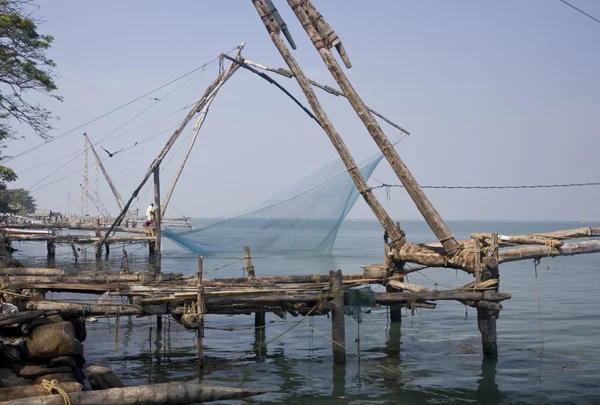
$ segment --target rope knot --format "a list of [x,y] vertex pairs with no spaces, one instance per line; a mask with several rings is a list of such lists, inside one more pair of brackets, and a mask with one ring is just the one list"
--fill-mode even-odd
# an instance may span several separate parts
[[45,379],[43,379],[41,384],[43,388],[47,390],[49,394],[52,394],[54,390],[55,392],[62,396],[65,405],[71,405],[71,403],[70,399],[67,394],[62,388],[58,387],[59,382],[57,381],[59,380],[54,379],[50,381]]

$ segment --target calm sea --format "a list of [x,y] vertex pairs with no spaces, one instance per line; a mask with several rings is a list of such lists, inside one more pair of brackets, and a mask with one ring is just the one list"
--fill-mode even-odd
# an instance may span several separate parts
[[[600,287],[599,255],[583,255],[563,258],[543,259],[536,272],[532,261],[503,264],[501,268],[501,291],[511,291],[513,298],[505,303],[498,322],[498,361],[482,359],[476,311],[454,302],[439,302],[437,309],[404,313],[403,323],[390,325],[387,309],[382,308],[365,311],[361,324],[346,316],[347,365],[333,365],[331,342],[289,314],[285,320],[267,313],[266,341],[276,339],[258,351],[253,316],[207,316],[203,351],[208,361],[204,382],[269,390],[269,394],[241,401],[221,402],[235,404],[270,403],[289,404],[600,404],[600,313],[594,301]],[[164,320],[162,333],[156,333],[156,319],[152,318],[121,318],[117,329],[114,319],[89,323],[85,351],[87,362],[112,368],[128,385],[196,378],[198,371],[194,334],[186,332],[180,325]],[[323,257],[257,257],[253,259],[257,275],[325,274],[332,269],[341,269],[346,273],[361,273],[360,264],[380,263],[383,259],[382,232],[377,221],[358,220],[343,222],[332,255]],[[502,234],[541,232],[581,227],[582,223],[542,222],[449,221],[449,227],[459,239],[468,238],[471,232],[498,232]],[[409,281],[434,289],[454,288],[473,280],[462,272],[446,269],[432,269],[409,275]],[[196,257],[165,241],[163,251],[163,271],[193,274],[196,269]],[[435,241],[434,237],[422,221],[405,221],[402,225],[411,241]],[[23,243],[17,255],[29,265],[43,265],[44,246]],[[94,265],[92,252],[84,253],[91,260],[76,267],[120,267],[121,250],[113,246],[110,260]],[[145,251],[126,246],[133,268],[142,270],[146,265]],[[330,319],[321,315],[305,322],[330,337]],[[241,252],[226,258],[205,258],[205,271],[217,268],[241,256]],[[237,263],[212,273],[214,277],[242,276],[242,263]],[[58,250],[57,265],[67,266],[72,260],[67,246]],[[296,328],[276,338],[295,324]]]

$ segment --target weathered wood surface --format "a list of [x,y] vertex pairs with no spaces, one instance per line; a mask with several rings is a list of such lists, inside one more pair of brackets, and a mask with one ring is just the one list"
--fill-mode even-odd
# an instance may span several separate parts
[[427,288],[419,286],[414,284],[406,283],[396,280],[391,279],[386,283],[390,286],[398,289],[407,290],[413,292],[422,292],[429,291]]
[[[52,241],[56,243],[66,243],[91,244],[95,243],[98,244],[102,237],[97,237],[94,235],[40,235],[18,234],[11,234],[9,238],[12,241]],[[150,236],[112,236],[106,239],[106,243],[137,242],[145,242],[154,240],[154,237]]]
[[481,292],[444,291],[443,291],[436,292],[384,293],[376,293],[376,302],[383,305],[406,303],[412,301],[430,301],[447,300],[470,301],[477,301],[482,300],[496,302],[506,300],[511,298],[511,294],[506,292],[493,292],[489,291]]
[[9,314],[0,314],[0,327],[9,326],[15,324],[19,324],[33,320],[39,318],[45,317],[56,313],[48,310],[33,310],[26,312],[20,312]]
[[[62,316],[72,316],[78,314],[83,314],[85,306],[85,316],[102,316],[106,315],[111,316],[115,316],[118,310],[120,316],[135,315],[140,315],[149,314],[140,309],[131,305],[113,304],[91,304],[73,303],[61,302],[50,300],[41,300],[37,301],[28,301],[25,308],[29,311],[38,311],[42,310],[47,311],[52,310]],[[30,312],[24,312],[25,314]]]
[[[556,247],[563,245],[562,239],[573,239],[593,237],[600,237],[600,228],[583,227],[569,230],[561,230],[552,232],[531,234],[509,235],[499,235],[499,240],[501,244],[540,244],[544,245],[550,242]],[[491,235],[492,234],[484,233],[475,233],[471,235],[473,238],[480,237],[490,241]]]
[[[0,230],[5,228],[24,229],[53,229],[57,230],[64,229],[79,230],[94,231],[99,230],[101,231],[108,230],[108,227],[97,227],[93,225],[79,225],[68,223],[41,223],[43,224],[31,223],[16,224],[6,223],[0,223]],[[132,233],[145,234],[145,230],[140,228],[136,228],[114,227],[113,232]],[[9,234],[9,239],[13,239],[10,236]]]
[[61,269],[49,268],[0,268],[0,275],[5,276],[61,276],[65,274],[65,271]]
[[342,139],[325,112],[318,99],[307,78],[283,41],[278,34],[280,28],[264,6],[263,2],[256,0],[252,0],[273,42],[294,75],[313,112],[335,148],[340,156],[349,174],[366,202],[389,235],[395,243],[400,244],[404,240],[402,235],[396,227],[395,223],[381,205],[362,175],[354,159]]
[[593,240],[578,242],[566,243],[559,247],[541,246],[529,246],[512,249],[504,249],[499,252],[498,258],[498,262],[503,263],[522,260],[526,260],[547,257],[564,256],[581,254],[600,253],[600,241]]
[[332,346],[334,362],[338,364],[346,364],[345,333],[344,299],[344,293],[342,283],[342,274],[341,270],[329,271],[330,281],[330,294],[332,297],[333,308],[331,317],[332,331]]
[[[72,405],[162,405],[176,404],[181,405],[249,397],[263,394],[266,392],[242,388],[232,388],[201,384],[194,382],[182,382],[180,383],[167,383],[108,389],[95,391],[75,392],[68,394]],[[4,402],[4,405],[64,405],[64,399],[59,395],[46,395]]]
[[[33,385],[29,385],[5,388],[0,388],[0,402],[16,400],[20,399],[47,395],[48,391],[40,384]],[[82,391],[83,387],[80,383],[72,382],[59,382],[57,386],[68,393]]]

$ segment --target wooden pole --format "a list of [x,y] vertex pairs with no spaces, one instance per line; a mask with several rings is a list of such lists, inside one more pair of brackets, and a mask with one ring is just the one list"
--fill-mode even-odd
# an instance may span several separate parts
[[[393,259],[393,253],[391,251],[387,242],[387,234],[384,243],[384,250],[386,266],[386,276],[389,277],[394,276],[398,276],[398,281],[403,281],[404,277],[397,267]],[[393,323],[397,322],[401,323],[402,319],[402,306],[389,306],[390,316],[390,321]],[[402,292],[402,289],[393,286],[388,283],[386,286],[386,292],[396,292],[394,291]]]
[[[248,280],[252,280],[255,279],[255,270],[252,264],[250,248],[246,245],[244,248],[245,257],[244,255],[245,265],[245,269],[248,275]],[[255,332],[257,333],[264,334],[266,325],[266,316],[265,312],[255,312]],[[262,336],[257,335],[257,340],[262,342],[261,338]]]
[[50,259],[54,258],[56,255],[56,248],[55,244],[53,240],[48,240],[47,243],[47,258]]
[[245,246],[244,249],[245,254],[244,258],[245,262],[245,269],[248,275],[248,280],[251,280],[255,278],[255,274],[254,267],[252,264],[250,250],[249,246]]
[[[206,385],[195,382],[173,382],[99,390],[67,393],[71,404],[76,405],[144,405],[193,404],[242,398],[263,394],[265,391],[261,391]],[[62,396],[57,394],[51,395],[46,395],[3,402],[3,405],[64,405],[65,401]]]
[[332,343],[334,362],[340,364],[346,364],[345,335],[344,302],[344,294],[342,284],[342,271],[340,270],[329,272],[330,280],[330,291],[333,298],[333,307],[331,319],[332,319]]
[[200,115],[194,127],[194,134],[187,149],[182,162],[179,167],[174,179],[168,191],[163,203],[161,213],[164,217],[170,199],[187,161],[190,154],[194,146],[199,132],[203,124],[209,109],[218,91],[225,83],[240,67],[238,64],[232,62],[222,75],[220,80],[209,95],[205,104],[200,112]]
[[[187,125],[196,114],[203,107],[212,91],[216,86],[222,77],[220,75],[208,88],[204,94],[192,108],[179,126],[172,135],[159,154],[155,159],[148,169],[146,173],[119,215],[115,219],[104,236],[104,239],[98,249],[101,249],[102,245],[116,226],[120,224],[133,201],[137,196],[150,176],[160,164],[178,138],[184,130]],[[239,47],[235,57],[238,58],[244,45],[243,42]]]
[[199,255],[198,258],[197,281],[197,313],[199,317],[200,321],[200,325],[197,331],[197,343],[199,367],[201,371],[204,366],[203,344],[204,328],[204,303],[203,270],[203,256]]
[[155,222],[154,226],[155,238],[155,254],[158,258],[157,263],[157,270],[160,271],[160,266],[161,262],[160,258],[161,252],[161,220],[160,197],[160,167],[158,164],[154,169],[154,204],[155,204],[154,208]]
[[404,244],[404,237],[396,228],[394,222],[379,202],[366,182],[353,158],[342,139],[323,109],[307,78],[283,41],[278,34],[279,28],[266,7],[261,0],[252,0],[274,44],[293,73],[307,100],[310,105],[312,110],[344,163],[347,170],[364,199],[389,235],[395,248]]
[[101,160],[95,150],[94,146],[90,141],[87,135],[84,132],[84,136],[89,145],[92,152],[100,169],[108,184],[115,198],[120,210],[124,209],[123,208],[123,200],[107,172],[106,171],[104,166]]
[[[287,0],[289,4],[320,54],[323,60],[350,103],[379,147],[428,224],[438,239],[442,243],[447,254],[453,256],[459,249],[458,243],[413,176],[398,154],[393,145],[385,135],[350,82],[327,46],[327,41],[322,38],[318,30],[312,23],[308,13],[311,13],[312,21],[322,20],[322,23],[326,23],[324,19],[312,5],[304,7],[304,5],[310,3],[309,0]],[[390,233],[393,242],[395,237]]]
[[[498,357],[496,319],[498,318],[499,312],[496,310],[477,307],[478,321],[478,327],[481,333],[483,353],[485,357]],[[492,255],[484,258],[481,270],[481,282],[493,279],[498,279],[499,275],[498,268],[498,233],[493,233],[491,239],[491,245]],[[498,292],[498,286],[494,291]]]

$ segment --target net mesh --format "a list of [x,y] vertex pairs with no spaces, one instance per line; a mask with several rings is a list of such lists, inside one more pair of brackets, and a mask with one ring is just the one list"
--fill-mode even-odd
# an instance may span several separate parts
[[363,307],[368,307],[364,310],[368,313],[370,312],[370,308],[375,306],[376,302],[376,296],[374,291],[368,286],[354,288],[344,291],[344,311],[345,315],[354,317],[353,318],[356,322],[361,323],[363,319]]
[[[359,193],[340,158],[336,159],[298,183],[246,213],[212,223],[198,229],[188,230],[169,228],[163,229],[163,234],[178,245],[191,252],[204,255],[216,255],[243,251],[245,245],[251,246],[253,254],[298,254],[323,255],[330,254],[340,225],[357,200]],[[383,154],[378,154],[357,165],[365,179],[369,178],[381,160]]]

